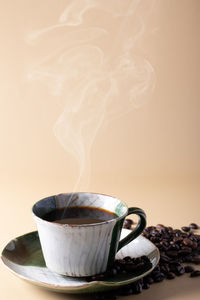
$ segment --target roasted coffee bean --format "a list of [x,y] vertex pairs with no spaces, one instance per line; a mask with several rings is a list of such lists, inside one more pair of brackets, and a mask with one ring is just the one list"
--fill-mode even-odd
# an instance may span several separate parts
[[164,280],[165,278],[164,274],[163,273],[159,273],[155,275],[154,278],[154,282],[160,282]]
[[151,237],[150,239],[152,243],[156,243],[160,241],[160,238],[155,236]]
[[178,254],[181,256],[186,256],[190,254],[192,252],[191,249],[182,249],[178,251]]
[[184,238],[183,240],[183,244],[187,246],[192,246],[193,242],[188,238]]
[[170,270],[169,265],[165,264],[166,265],[161,265],[161,267],[160,268],[162,273],[167,274]]
[[121,265],[125,265],[126,264],[125,260],[121,259],[117,259],[119,260],[116,260],[116,264]]
[[161,240],[160,243],[161,245],[167,248],[168,246],[169,248],[169,242],[168,242],[165,240]]
[[192,260],[193,263],[199,265],[200,263],[200,257],[194,257]]
[[184,257],[184,262],[191,263],[193,258],[191,257],[193,256],[189,255]]
[[180,228],[185,232],[189,232],[190,231],[190,227],[184,226]]
[[160,265],[157,265],[152,272],[152,274],[159,272],[160,272]]
[[123,227],[127,229],[131,229],[132,225],[134,224],[133,220],[129,219],[125,219],[124,224],[123,222]]
[[138,294],[142,292],[142,284],[138,282],[139,283],[134,283],[136,284],[132,285],[133,292],[131,293],[136,294]]
[[177,272],[178,274],[178,270],[181,266],[182,265],[178,262],[174,262],[169,264],[170,271],[176,274]]
[[137,265],[137,270],[140,271],[141,270],[142,272],[145,268],[145,264],[146,263],[142,262],[138,264]]
[[194,271],[194,267],[188,265],[188,266],[183,267],[185,268],[185,272],[187,273],[190,273]]
[[166,278],[169,280],[171,280],[175,278],[175,274],[173,272],[169,272],[166,274]]
[[184,267],[180,266],[178,267],[177,268],[177,269],[175,273],[177,276],[183,275],[185,272],[185,271]]
[[173,245],[169,245],[171,246],[167,249],[171,251],[172,250],[180,250],[180,245],[176,244],[171,244]]
[[192,229],[198,229],[199,227],[196,223],[192,223],[188,226]]
[[190,254],[192,252],[192,248],[188,246],[182,245],[181,248],[181,250],[184,250],[189,252]]
[[160,228],[165,229],[165,226],[162,224],[158,224],[157,223],[156,228]]
[[156,277],[160,275],[160,271],[153,271],[151,274],[155,280],[155,276]]
[[151,284],[155,283],[154,282],[154,279],[152,277],[148,276],[145,278],[146,283]]
[[132,261],[132,258],[129,256],[127,256],[122,259],[126,262]]
[[168,263],[170,260],[171,259],[167,256],[163,254],[164,255],[160,255],[160,261],[164,263]]
[[193,271],[190,275],[190,277],[199,277],[200,275],[200,271],[198,270]]
[[141,257],[138,257],[134,259],[134,263],[137,264],[141,263],[142,261]]
[[172,257],[173,258],[178,256],[178,252],[175,250],[168,250],[170,251],[166,251],[167,256]]
[[179,235],[183,234],[181,230],[179,229],[174,229],[173,233],[175,233],[175,236],[181,236]]
[[183,238],[179,236],[176,236],[173,238],[173,242],[176,243],[181,243],[183,240]]
[[198,243],[194,241],[193,240],[191,247],[193,250],[197,249],[198,247]]
[[149,258],[147,256],[143,255],[142,257],[141,255],[141,260],[147,263],[149,263]]
[[142,287],[144,289],[149,289],[150,288],[150,284],[146,283],[144,283]]

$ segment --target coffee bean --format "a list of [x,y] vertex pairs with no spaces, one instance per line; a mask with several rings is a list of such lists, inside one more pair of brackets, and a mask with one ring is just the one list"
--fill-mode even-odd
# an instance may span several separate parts
[[193,271],[190,275],[190,277],[199,277],[200,275],[200,271],[198,270]]
[[179,250],[178,253],[180,256],[186,256],[190,254],[191,253],[191,249],[181,249],[183,250]]
[[187,246],[192,246],[193,242],[188,238],[184,238],[183,240],[183,244]]
[[182,265],[178,262],[173,262],[175,263],[170,263],[169,265],[170,271],[176,274],[178,273],[178,270],[181,266]]
[[184,267],[180,266],[178,267],[177,268],[177,269],[175,273],[177,276],[183,275],[185,272],[185,271]]
[[134,259],[134,263],[137,264],[141,263],[142,262],[141,257],[138,257]]
[[188,266],[183,267],[185,268],[185,272],[187,273],[190,273],[194,271],[194,267],[188,265]]
[[149,289],[150,288],[150,284],[146,283],[143,283],[142,288],[145,289]]
[[168,250],[170,251],[166,251],[167,256],[171,257],[174,258],[172,257],[177,257],[178,256],[178,252],[175,250]]
[[176,243],[181,243],[183,240],[183,238],[179,236],[176,236],[173,238],[173,242]]
[[184,257],[184,262],[191,263],[193,258],[191,257],[193,256],[189,255]]
[[125,219],[124,224],[123,222],[123,227],[127,229],[131,229],[132,225],[134,224],[133,220],[129,219]]
[[154,282],[154,279],[152,277],[148,276],[145,278],[146,283],[151,284],[155,283]]
[[192,260],[194,264],[195,264],[199,265],[200,263],[200,257],[194,257]]
[[196,248],[197,250],[198,246],[197,242],[193,241],[191,247],[194,251]]
[[190,227],[184,226],[180,228],[185,232],[189,232],[190,231]]
[[117,261],[116,259],[116,264],[121,265],[125,265],[126,263],[126,261],[122,259],[118,259]]
[[136,283],[132,286],[133,292],[133,294],[138,294],[142,292],[142,284],[140,283]]
[[169,265],[165,264],[166,265],[161,265],[161,272],[165,274],[167,274],[170,270]]
[[147,263],[149,263],[149,259],[148,256],[143,255],[142,257],[141,255],[141,260]]
[[125,262],[132,261],[132,258],[129,256],[124,257],[123,259]]
[[158,224],[157,223],[156,228],[160,228],[165,229],[165,226],[162,224]]
[[171,249],[168,250],[180,250],[180,247],[182,247],[178,244],[173,244],[175,245],[171,245]]
[[170,280],[174,279],[175,278],[175,274],[173,272],[169,272],[166,274],[166,278]]
[[160,261],[164,263],[168,263],[170,260],[170,258],[166,255],[162,254],[164,255],[160,255]]
[[198,229],[199,227],[196,223],[192,223],[188,226],[192,229]]
[[156,276],[154,278],[154,282],[160,282],[164,280],[165,278],[164,274],[162,273],[158,273],[160,274],[156,274]]
[[152,272],[153,273],[161,272],[160,271],[160,265],[157,265]]

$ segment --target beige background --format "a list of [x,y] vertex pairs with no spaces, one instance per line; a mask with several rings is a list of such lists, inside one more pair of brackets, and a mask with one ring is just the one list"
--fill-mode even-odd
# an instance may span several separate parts
[[[10,239],[35,229],[31,214],[31,207],[34,202],[46,196],[58,193],[84,190],[115,195],[127,202],[129,206],[139,206],[147,212],[149,225],[159,223],[179,227],[193,221],[199,223],[200,167],[199,117],[200,105],[199,65],[200,41],[200,4],[199,0],[123,1],[102,1],[100,6],[99,1],[56,1],[10,0],[1,2],[0,15],[0,37],[1,41],[0,54],[0,74],[1,78],[0,99],[0,135],[1,139],[0,156],[0,195],[1,207],[0,232],[2,249]],[[5,269],[1,263],[1,275],[0,280],[2,299],[37,299],[76,299],[77,297],[58,295],[27,284],[16,278]],[[199,291],[198,279],[190,280],[183,276],[174,281],[152,286],[151,289],[133,298],[176,299],[198,299]],[[83,93],[85,86],[91,82],[89,88]],[[133,88],[132,95],[128,92]],[[89,8],[84,12],[88,4]]]

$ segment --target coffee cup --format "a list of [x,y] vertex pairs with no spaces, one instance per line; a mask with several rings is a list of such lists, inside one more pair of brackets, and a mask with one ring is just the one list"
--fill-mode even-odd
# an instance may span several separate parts
[[[102,273],[113,264],[116,254],[119,250],[141,234],[146,225],[146,215],[142,209],[135,207],[128,208],[126,204],[117,198],[101,194],[93,193],[63,193],[45,198],[35,203],[32,209],[33,216],[37,226],[39,236],[44,259],[47,267],[52,271],[59,274],[68,276],[77,277],[90,276]],[[139,218],[136,228],[132,231],[124,238],[120,241],[120,236],[125,217],[131,214],[136,214]]]

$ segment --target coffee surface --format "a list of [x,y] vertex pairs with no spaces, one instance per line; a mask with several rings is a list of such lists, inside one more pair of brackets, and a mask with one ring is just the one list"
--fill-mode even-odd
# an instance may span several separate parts
[[50,212],[46,214],[42,217],[44,220],[56,223],[63,224],[71,224],[75,225],[88,224],[92,224],[99,223],[113,219],[117,217],[117,215],[104,209],[92,207],[84,207],[78,206],[80,207],[73,207],[59,208]]

